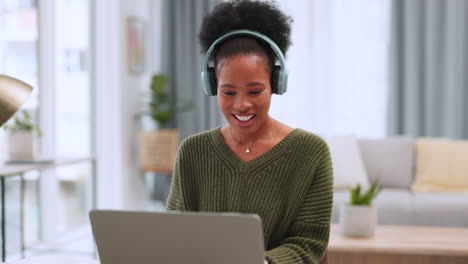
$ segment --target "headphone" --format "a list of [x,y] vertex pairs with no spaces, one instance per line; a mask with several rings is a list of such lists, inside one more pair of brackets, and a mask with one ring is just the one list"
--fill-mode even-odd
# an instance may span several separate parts
[[271,84],[272,92],[280,95],[286,92],[287,88],[288,71],[285,66],[285,59],[283,54],[275,42],[265,35],[255,31],[247,30],[235,30],[227,33],[216,40],[213,43],[209,48],[205,55],[203,63],[203,68],[201,73],[202,87],[205,94],[212,96],[217,94],[216,77],[213,53],[217,45],[225,40],[236,36],[243,35],[251,36],[261,40],[267,43],[275,54],[277,58],[272,71],[271,80]]

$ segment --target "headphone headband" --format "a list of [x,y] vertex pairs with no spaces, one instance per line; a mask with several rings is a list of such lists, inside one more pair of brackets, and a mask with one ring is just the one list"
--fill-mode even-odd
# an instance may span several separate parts
[[281,50],[275,42],[265,35],[256,31],[246,30],[235,30],[227,33],[214,41],[206,52],[203,63],[203,68],[201,73],[203,90],[208,95],[216,95],[216,87],[212,87],[216,84],[214,70],[214,59],[212,55],[217,45],[225,40],[236,36],[243,35],[252,36],[267,43],[275,54],[279,65],[275,63],[275,67],[280,69],[272,69],[272,77],[273,81],[272,88],[273,92],[277,94],[282,94],[286,92],[287,76],[287,71],[285,65],[285,59]]

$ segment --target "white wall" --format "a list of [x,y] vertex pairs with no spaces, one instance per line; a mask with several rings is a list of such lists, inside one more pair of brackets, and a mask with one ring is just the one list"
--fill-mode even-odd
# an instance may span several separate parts
[[[134,210],[144,209],[147,198],[143,175],[138,171],[137,162],[137,141],[136,137],[139,127],[136,116],[140,108],[141,92],[148,87],[150,75],[153,66],[150,50],[150,25],[152,8],[160,3],[149,0],[120,1],[110,0],[101,0],[99,1],[92,1],[94,5],[94,28],[93,37],[95,74],[93,78],[96,91],[96,153],[98,161],[97,176],[98,208],[118,208]],[[136,16],[146,21],[147,32],[146,72],[139,75],[132,75],[127,72],[126,20],[128,16]]]

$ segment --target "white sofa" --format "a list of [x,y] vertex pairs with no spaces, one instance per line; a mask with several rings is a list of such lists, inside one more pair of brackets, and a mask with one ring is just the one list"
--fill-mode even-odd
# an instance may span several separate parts
[[[383,189],[373,203],[377,207],[379,224],[388,225],[416,225],[439,226],[468,227],[468,193],[444,193],[412,192],[411,187],[415,178],[415,139],[398,137],[379,140],[358,140],[358,146],[369,182],[378,177]],[[333,224],[339,221],[339,205],[349,202],[349,191],[344,189],[335,189],[334,194],[334,203],[332,217]]]

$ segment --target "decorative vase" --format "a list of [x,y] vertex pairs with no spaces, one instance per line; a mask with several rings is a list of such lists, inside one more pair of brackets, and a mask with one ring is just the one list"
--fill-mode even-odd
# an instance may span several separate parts
[[168,173],[172,172],[179,144],[179,133],[177,129],[163,129],[155,132],[140,132],[138,137],[139,143],[139,158],[141,170],[146,171],[164,172]]
[[34,138],[32,132],[16,132],[9,134],[9,160],[32,160],[34,157]]
[[361,206],[355,205],[343,204],[340,209],[339,217],[340,219],[340,228],[342,236],[355,237],[370,237],[374,236],[377,223],[377,211],[375,206],[371,205],[369,206],[365,205]]

